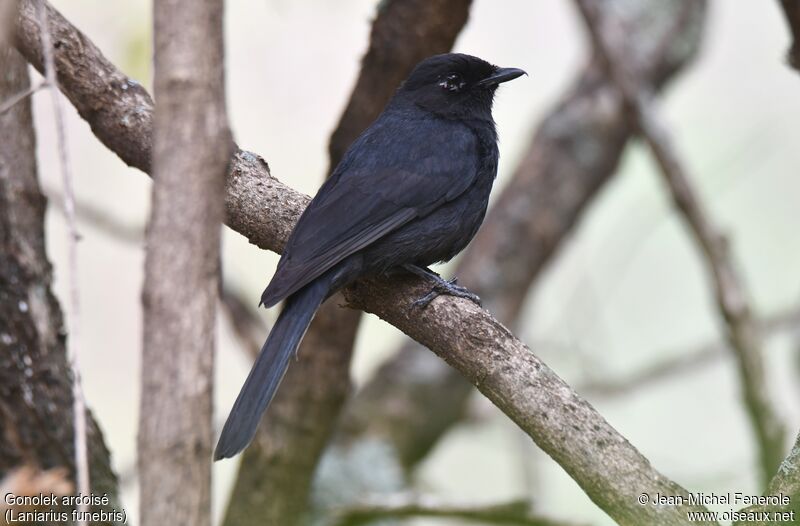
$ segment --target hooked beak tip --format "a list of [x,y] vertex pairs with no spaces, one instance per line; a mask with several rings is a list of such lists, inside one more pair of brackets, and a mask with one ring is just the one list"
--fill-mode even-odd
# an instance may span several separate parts
[[529,75],[524,70],[517,68],[498,68],[493,74],[480,82],[481,85],[490,86],[496,86],[500,84],[517,78],[523,75]]

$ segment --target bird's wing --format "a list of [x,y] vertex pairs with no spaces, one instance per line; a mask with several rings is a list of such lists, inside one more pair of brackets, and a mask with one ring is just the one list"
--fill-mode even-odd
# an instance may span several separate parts
[[472,185],[477,175],[478,141],[470,129],[457,123],[428,120],[421,126],[411,126],[392,120],[387,123],[380,120],[355,141],[334,173],[324,184],[301,216],[288,241],[275,275],[262,296],[262,302],[267,306],[274,305],[329,269],[341,260],[374,242],[416,217],[426,215],[443,203],[452,200]]

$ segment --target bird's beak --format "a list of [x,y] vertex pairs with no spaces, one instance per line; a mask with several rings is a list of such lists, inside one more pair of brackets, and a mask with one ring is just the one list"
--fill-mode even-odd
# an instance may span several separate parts
[[478,82],[478,85],[483,86],[496,86],[501,83],[506,82],[527,74],[524,70],[516,68],[498,68],[492,75]]

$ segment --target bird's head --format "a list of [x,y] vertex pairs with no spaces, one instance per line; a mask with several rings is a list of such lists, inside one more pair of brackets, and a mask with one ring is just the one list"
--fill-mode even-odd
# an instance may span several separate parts
[[491,110],[494,94],[499,84],[526,74],[523,70],[515,68],[500,68],[474,56],[456,53],[432,56],[420,62],[414,69],[398,91],[398,98],[407,103],[413,103],[424,109],[446,117],[459,118],[471,117],[491,119]]

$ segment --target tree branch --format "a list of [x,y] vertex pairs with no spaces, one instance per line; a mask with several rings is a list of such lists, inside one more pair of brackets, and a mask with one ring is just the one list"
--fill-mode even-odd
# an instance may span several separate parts
[[219,288],[221,226],[224,209],[223,193],[226,169],[233,147],[225,109],[222,0],[156,0],[154,7],[154,90],[159,103],[154,116],[152,169],[154,180],[145,264],[142,378],[138,442],[138,459],[141,525],[158,526],[173,523],[207,526],[211,524],[211,454],[214,437],[213,418],[213,384],[215,336],[215,317]]
[[[616,379],[602,378],[590,379],[578,386],[578,391],[587,395],[614,396],[628,394],[632,391],[652,384],[657,381],[675,377],[683,373],[696,372],[700,367],[713,363],[730,353],[729,345],[722,342],[712,342],[688,351],[684,351],[678,354],[671,352],[657,353],[671,357],[649,366],[629,376]],[[758,332],[764,336],[787,331],[800,333],[800,308],[796,307],[765,318],[761,320],[756,320]]]
[[595,50],[604,60],[609,74],[625,100],[640,134],[651,150],[674,202],[694,237],[711,275],[719,312],[726,325],[727,337],[737,360],[745,404],[759,447],[761,478],[765,485],[783,457],[785,434],[784,429],[769,395],[760,346],[760,339],[751,311],[743,280],[734,266],[728,243],[700,200],[682,161],[674,149],[667,129],[651,104],[649,90],[639,85],[624,69],[620,41],[621,29],[605,16],[596,0],[576,0],[591,37]]
[[[81,383],[80,368],[80,314],[79,275],[77,245],[80,239],[75,214],[74,180],[68,157],[63,111],[56,74],[47,14],[44,0],[38,0],[36,8],[41,38],[41,46],[44,59],[44,77],[51,96],[57,139],[59,164],[62,177],[64,214],[67,230],[69,297],[69,333],[68,350],[71,360],[71,368],[73,375],[73,402],[76,479],[76,489],[79,494],[86,495],[90,493],[90,471],[88,454],[86,414],[86,407]],[[77,507],[78,518],[75,522],[80,526],[88,525],[89,504],[81,500]]]
[[[685,508],[640,506],[635,499],[643,492],[687,496],[685,490],[656,471],[642,455],[524,345],[486,312],[470,302],[455,298],[438,298],[424,310],[412,308],[412,303],[428,285],[419,280],[399,277],[391,280],[362,280],[346,291],[347,299],[355,306],[377,314],[432,350],[459,370],[534,439],[538,445],[558,462],[602,509],[622,525],[659,524],[686,524]],[[282,184],[270,175],[265,162],[253,154],[238,150],[231,159],[226,198],[227,224],[262,248],[280,251],[308,198]],[[61,44],[55,57],[59,72],[65,78],[61,86],[78,107],[87,104],[86,94],[104,80],[113,84],[98,92],[109,106],[103,114],[131,115],[130,101],[150,101],[142,88],[133,99],[128,94],[117,99],[111,95],[125,90],[114,88],[125,78],[121,73],[106,70],[106,77],[97,76],[93,60],[101,72],[110,65],[87,39],[51,9],[51,27]],[[151,136],[150,116],[128,121],[128,126],[118,126],[104,118],[95,120],[91,112],[81,111],[92,123],[93,130],[109,144],[120,144],[130,140],[121,150],[127,158],[140,161],[149,159],[144,149],[135,150],[150,144],[139,140]],[[34,65],[40,64],[28,44],[37,40],[35,29],[25,22],[25,5],[23,1],[18,46]],[[75,56],[85,67],[77,77],[70,58]],[[84,45],[80,52],[72,46],[76,43]]]
[[0,105],[0,115],[1,115],[11,109],[12,107],[28,98],[40,90],[46,88],[48,85],[45,80],[34,85],[30,86],[25,90],[9,97]]

